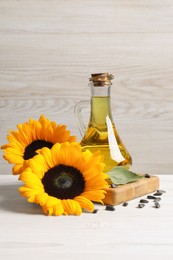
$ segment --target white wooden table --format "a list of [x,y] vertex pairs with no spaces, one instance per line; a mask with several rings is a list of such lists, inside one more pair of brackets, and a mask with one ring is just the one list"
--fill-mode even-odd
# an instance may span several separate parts
[[153,202],[151,201],[143,208],[137,208],[139,199],[131,201],[126,208],[121,205],[115,206],[116,210],[113,212],[105,210],[105,206],[99,205],[94,206],[100,210],[96,214],[84,213],[80,217],[74,216],[48,217],[44,215],[38,205],[28,203],[27,200],[20,196],[17,189],[21,184],[15,176],[6,175],[8,176],[0,176],[0,259],[6,260],[7,259],[66,259],[116,259],[162,259],[166,260],[173,259],[173,176],[169,175],[160,176],[160,188],[166,190],[166,193],[162,195],[161,203],[161,207],[157,209],[153,207]]

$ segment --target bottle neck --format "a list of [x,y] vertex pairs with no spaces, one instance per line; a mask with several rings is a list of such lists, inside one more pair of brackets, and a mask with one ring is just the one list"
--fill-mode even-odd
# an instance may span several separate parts
[[94,97],[108,97],[110,96],[111,86],[111,82],[109,85],[99,86],[94,86],[93,82],[92,84],[91,82],[89,85],[91,89],[91,96]]
[[109,116],[110,120],[113,121],[112,118],[111,108],[110,101],[110,91],[111,85],[103,86],[93,86],[91,83],[91,109],[90,122],[92,125],[92,126],[97,128],[103,131],[106,131],[106,117]]

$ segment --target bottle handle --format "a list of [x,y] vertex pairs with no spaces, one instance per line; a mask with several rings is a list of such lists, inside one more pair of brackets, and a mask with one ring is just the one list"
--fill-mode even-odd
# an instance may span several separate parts
[[74,112],[76,119],[79,130],[82,137],[83,137],[86,131],[86,127],[87,128],[85,124],[84,123],[82,114],[82,110],[84,107],[88,107],[90,104],[90,100],[83,100],[81,101],[80,101],[75,105]]

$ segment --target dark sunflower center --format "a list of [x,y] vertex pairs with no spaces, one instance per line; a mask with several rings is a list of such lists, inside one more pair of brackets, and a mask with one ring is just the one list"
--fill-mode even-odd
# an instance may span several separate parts
[[47,193],[51,196],[61,199],[72,199],[77,196],[81,194],[84,190],[85,183],[84,178],[80,171],[74,167],[60,164],[61,165],[55,166],[55,167],[48,170],[45,174],[42,180],[43,185],[46,193]]
[[24,160],[27,160],[31,158],[37,154],[36,151],[37,150],[42,148],[45,147],[51,148],[53,145],[53,143],[43,140],[36,140],[34,141],[25,148],[24,157],[23,155]]

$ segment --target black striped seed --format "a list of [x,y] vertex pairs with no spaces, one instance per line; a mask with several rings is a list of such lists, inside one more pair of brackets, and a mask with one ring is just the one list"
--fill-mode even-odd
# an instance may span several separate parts
[[125,207],[128,206],[128,202],[125,202],[121,205]]
[[158,197],[154,199],[154,202],[158,202],[162,200],[160,199],[162,198]]
[[91,213],[96,214],[98,211],[98,209],[93,209],[95,210]]
[[138,205],[139,208],[142,208],[146,205],[141,203],[139,204]]
[[166,191],[164,190],[157,190],[158,193],[166,193]]
[[155,202],[154,206],[155,204],[155,208],[160,208],[160,204],[157,202]]
[[140,203],[148,203],[150,201],[143,199],[142,200],[141,198]]
[[115,211],[115,208],[113,206],[109,205],[107,205],[105,209],[108,211]]
[[157,192],[152,195],[156,196],[161,196],[163,194],[161,192]]
[[148,194],[147,199],[155,199],[157,198],[151,195],[149,195]]

